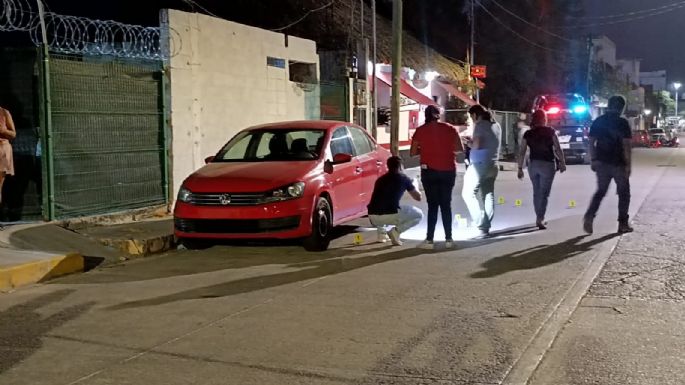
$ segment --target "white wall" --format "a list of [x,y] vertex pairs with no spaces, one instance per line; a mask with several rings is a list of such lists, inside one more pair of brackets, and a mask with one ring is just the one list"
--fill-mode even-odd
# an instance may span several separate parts
[[640,70],[641,64],[639,59],[621,59],[617,61],[617,65],[621,71],[624,75],[628,76],[629,81],[634,85],[638,86],[640,83]]
[[616,65],[616,47],[615,43],[605,36],[592,40],[594,52],[593,60],[596,62],[602,62],[608,64],[613,67],[617,66]]
[[[171,88],[171,116],[173,188],[175,194],[186,177],[204,164],[203,159],[207,156],[215,154],[220,147],[239,131],[249,126],[277,121],[318,118],[318,89],[306,92],[289,80],[288,60],[317,64],[317,80],[319,63],[315,42],[290,36],[286,39],[284,35],[200,14],[169,10],[167,16],[172,56],[169,63]],[[267,66],[268,56],[285,60],[285,69]]]

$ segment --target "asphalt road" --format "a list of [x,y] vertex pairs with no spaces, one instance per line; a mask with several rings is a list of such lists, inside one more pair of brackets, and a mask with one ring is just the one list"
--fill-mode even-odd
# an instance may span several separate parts
[[[295,246],[219,246],[203,251],[182,250],[66,278],[0,296],[0,384],[204,384],[488,384],[515,383],[532,372],[563,323],[597,275],[616,244],[616,196],[611,190],[602,206],[593,237],[585,237],[581,230],[581,217],[595,186],[588,166],[577,165],[556,179],[550,204],[550,229],[535,232],[530,181],[518,181],[514,172],[501,172],[496,191],[506,202],[498,206],[495,225],[498,237],[483,241],[459,241],[457,250],[424,251],[415,248],[416,241],[408,241],[401,249],[374,243],[375,233],[361,229],[346,233],[334,242],[331,251],[310,254]],[[662,167],[681,155],[678,149],[637,150],[633,179],[633,214],[637,211],[667,168]],[[466,216],[466,210],[457,193],[454,212]],[[424,230],[420,226],[406,236],[420,241]],[[363,234],[364,245],[353,245],[355,233]]]

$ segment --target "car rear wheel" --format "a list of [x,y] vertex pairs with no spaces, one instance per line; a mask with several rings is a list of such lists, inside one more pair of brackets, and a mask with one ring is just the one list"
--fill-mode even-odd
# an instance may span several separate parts
[[312,234],[304,240],[303,245],[307,251],[323,251],[327,249],[330,243],[332,224],[332,212],[330,204],[326,198],[320,197],[317,202],[313,215],[312,222]]

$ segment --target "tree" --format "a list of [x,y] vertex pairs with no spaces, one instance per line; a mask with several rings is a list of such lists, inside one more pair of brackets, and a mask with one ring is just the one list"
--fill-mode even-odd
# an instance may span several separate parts
[[675,100],[671,96],[670,91],[656,91],[657,104],[659,107],[659,113],[664,113],[662,114],[670,115],[675,113]]

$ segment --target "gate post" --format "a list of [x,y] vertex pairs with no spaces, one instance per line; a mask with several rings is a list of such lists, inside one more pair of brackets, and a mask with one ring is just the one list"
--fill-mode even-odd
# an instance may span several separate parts
[[52,127],[52,110],[51,95],[50,72],[49,54],[47,45],[43,44],[41,48],[39,56],[41,61],[40,72],[41,93],[42,97],[40,120],[42,128],[41,156],[46,178],[43,190],[43,213],[44,219],[51,221],[55,219],[54,170],[54,159]]

